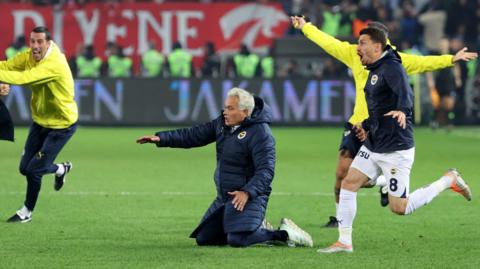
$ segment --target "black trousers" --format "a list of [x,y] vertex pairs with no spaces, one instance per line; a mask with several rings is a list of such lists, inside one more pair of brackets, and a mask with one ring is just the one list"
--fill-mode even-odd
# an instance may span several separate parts
[[215,214],[211,216],[201,228],[196,237],[196,241],[198,245],[204,246],[208,245],[215,246],[229,245],[233,247],[244,247],[259,243],[270,241],[286,241],[286,236],[284,231],[272,231],[259,227],[256,231],[242,232],[237,232],[225,233],[223,225],[223,210],[218,210]]
[[55,159],[61,150],[75,132],[77,127],[76,123],[67,128],[61,129],[52,129],[43,127],[35,123],[33,123],[30,128],[29,134],[25,144],[24,152],[21,159],[19,169],[21,174],[26,176],[27,182],[26,199],[24,204],[31,212],[35,207],[41,187],[41,183],[43,175],[56,172],[58,168],[54,163]]

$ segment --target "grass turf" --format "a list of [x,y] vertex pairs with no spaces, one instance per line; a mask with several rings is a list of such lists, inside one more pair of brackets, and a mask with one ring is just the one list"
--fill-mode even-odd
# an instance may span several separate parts
[[[57,160],[72,160],[74,167],[64,188],[59,192],[53,192],[53,175],[45,176],[37,207],[31,223],[21,225],[0,223],[0,268],[378,268],[382,267],[405,268],[478,268],[480,261],[479,205],[476,194],[480,186],[478,179],[478,167],[480,163],[480,128],[457,129],[450,133],[420,128],[416,130],[416,156],[411,179],[411,191],[436,179],[449,167],[458,167],[471,187],[474,195],[472,202],[467,202],[460,196],[449,191],[443,193],[429,205],[406,217],[395,216],[388,209],[379,207],[377,189],[362,189],[359,194],[357,216],[354,225],[354,254],[322,255],[316,253],[316,248],[327,246],[337,239],[337,230],[320,228],[334,212],[333,187],[338,145],[342,129],[338,128],[274,128],[277,144],[277,167],[267,217],[276,227],[281,217],[290,217],[314,237],[315,249],[259,246],[246,248],[214,247],[196,247],[194,240],[187,238],[215,196],[215,190],[212,175],[215,167],[214,146],[188,150],[178,149],[159,149],[151,145],[135,145],[135,139],[139,136],[153,133],[156,129],[80,127]],[[28,129],[18,128],[16,143],[0,142],[0,219],[5,220],[19,208],[24,198],[25,180],[18,172],[18,164]]]

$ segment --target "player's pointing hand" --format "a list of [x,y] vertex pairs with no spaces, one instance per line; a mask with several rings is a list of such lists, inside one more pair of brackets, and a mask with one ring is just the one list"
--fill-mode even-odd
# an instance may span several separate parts
[[135,141],[139,144],[152,143],[158,143],[160,141],[160,137],[153,135],[148,135],[150,136],[144,136],[140,137]]
[[406,128],[406,117],[404,113],[405,112],[399,111],[391,111],[383,115],[386,116],[391,116],[395,119],[396,117],[398,124],[399,122],[400,127],[404,129]]

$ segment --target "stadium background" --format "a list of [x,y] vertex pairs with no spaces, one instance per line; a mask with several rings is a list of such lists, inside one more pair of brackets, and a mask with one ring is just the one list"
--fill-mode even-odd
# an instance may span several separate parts
[[[347,70],[300,34],[289,27],[288,14],[305,14],[320,28],[324,23],[324,11],[338,12],[347,24],[366,17],[385,22],[390,29],[392,42],[400,47],[403,40],[410,40],[423,54],[431,53],[424,43],[420,17],[431,9],[443,11],[445,15],[442,33],[451,39],[460,38],[473,51],[478,51],[479,2],[472,1],[212,1],[58,1],[0,1],[0,52],[4,51],[19,34],[26,34],[39,21],[51,28],[54,40],[61,44],[69,58],[76,56],[78,44],[89,38],[102,58],[108,41],[114,41],[127,48],[135,66],[130,78],[76,78],[75,89],[80,111],[80,129],[59,157],[73,160],[75,167],[64,190],[55,193],[51,188],[51,179],[45,176],[42,193],[32,223],[24,226],[0,225],[0,268],[314,268],[381,268],[385,267],[440,268],[477,268],[479,263],[480,236],[476,230],[480,219],[475,192],[480,186],[477,179],[480,143],[480,78],[476,62],[469,66],[463,102],[465,117],[455,123],[456,129],[446,132],[420,127],[415,132],[417,154],[412,176],[412,190],[430,182],[452,165],[459,168],[472,186],[474,200],[468,204],[453,193],[444,194],[427,208],[407,218],[397,217],[378,205],[377,190],[361,190],[356,225],[354,255],[320,256],[312,249],[257,247],[244,249],[224,248],[198,248],[188,236],[215,195],[211,175],[215,166],[213,146],[188,151],[164,149],[134,145],[135,138],[172,126],[185,126],[211,119],[221,111],[223,94],[232,86],[240,86],[259,94],[274,108],[274,132],[277,142],[277,168],[267,217],[275,226],[281,217],[290,217],[312,234],[316,247],[323,247],[336,239],[337,232],[319,228],[334,211],[332,186],[342,123],[350,116],[355,95],[353,82]],[[159,45],[159,50],[166,56],[175,40],[181,39],[194,57],[195,74],[191,79],[174,79],[166,74],[157,78],[141,78],[139,57],[152,37]],[[16,129],[16,142],[0,144],[0,218],[6,219],[23,199],[25,183],[17,169],[27,131],[25,126]],[[240,44],[248,41],[253,52],[263,58],[274,47],[275,78],[239,78],[231,71],[230,60],[238,51]],[[29,90],[13,85],[11,93],[3,99],[9,108],[18,127],[30,124]],[[214,41],[222,61],[222,71],[216,77],[204,77],[198,69],[202,61],[202,45],[208,41]],[[421,110],[416,124],[427,126],[432,112],[429,91],[423,76],[417,94]],[[242,8],[249,11],[231,20],[241,22],[228,34],[222,32],[220,17]],[[272,16],[260,16],[251,10],[273,11]],[[354,33],[338,37],[355,43]]]
[[[97,55],[105,62],[108,56],[108,42],[122,46],[126,55],[133,60],[133,70],[129,78],[113,79],[104,71],[99,79],[76,79],[76,98],[80,108],[80,123],[100,125],[178,125],[204,121],[217,115],[222,104],[221,92],[233,85],[240,85],[267,98],[268,103],[277,108],[275,123],[279,125],[339,125],[350,115],[355,93],[348,69],[289,26],[288,14],[305,14],[316,26],[355,44],[355,34],[369,19],[383,21],[390,29],[390,39],[400,50],[413,49],[424,54],[435,54],[439,48],[431,45],[442,36],[451,40],[458,40],[474,52],[479,46],[478,30],[480,11],[477,1],[376,1],[120,1],[35,1],[37,5],[24,1],[2,1],[0,12],[3,22],[0,26],[0,51],[4,51],[18,36],[27,35],[34,25],[45,24],[50,27],[54,39],[65,51],[76,75],[75,60],[84,45],[93,44]],[[168,56],[175,41],[179,41],[193,57],[194,72],[189,80],[174,80],[166,72],[154,79],[142,79],[140,58],[147,50],[149,41],[154,41],[162,55]],[[477,70],[477,61],[471,61],[462,71],[462,87],[453,90],[457,96],[455,125],[480,124],[480,80]],[[275,66],[274,77],[266,79],[259,74],[252,80],[236,76],[231,59],[239,50],[241,44],[246,44],[251,51],[263,58],[272,50]],[[5,100],[17,124],[29,124],[29,91],[15,88]],[[428,85],[423,74],[415,90],[416,100],[416,124],[428,124],[433,115]],[[220,73],[213,75],[202,75],[203,47],[206,42],[213,42],[221,62]],[[133,97],[144,98],[145,105],[139,106]],[[430,29],[430,24],[444,26]],[[153,113],[147,113],[144,108],[151,109]],[[421,24],[428,19],[428,24]]]

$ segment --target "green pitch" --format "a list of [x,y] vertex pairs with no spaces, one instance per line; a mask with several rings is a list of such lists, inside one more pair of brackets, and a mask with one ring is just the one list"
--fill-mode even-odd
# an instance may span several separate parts
[[313,236],[315,249],[259,246],[240,249],[225,247],[197,247],[193,239],[188,238],[215,195],[212,175],[215,167],[214,146],[189,150],[177,149],[159,149],[152,145],[137,145],[134,140],[139,136],[153,133],[157,129],[96,128],[80,127],[57,161],[71,160],[74,166],[65,186],[59,193],[53,191],[53,176],[44,177],[39,200],[31,224],[8,224],[3,222],[21,206],[24,198],[25,180],[18,172],[18,164],[28,129],[17,129],[17,143],[0,142],[0,268],[382,268],[479,268],[480,260],[480,197],[479,169],[480,165],[480,128],[457,129],[450,133],[420,129],[416,130],[416,160],[412,171],[411,191],[436,179],[449,167],[457,167],[472,188],[473,202],[468,202],[462,197],[449,191],[443,193],[429,205],[406,217],[397,216],[379,205],[378,189],[362,189],[358,197],[358,208],[353,235],[355,252],[351,254],[321,255],[316,253],[317,247],[325,247],[337,239],[337,230],[320,228],[335,211],[332,193],[338,145],[342,128],[306,128],[302,129],[274,128],[277,144],[277,168],[267,215],[269,221],[277,227],[280,217],[290,217]]

